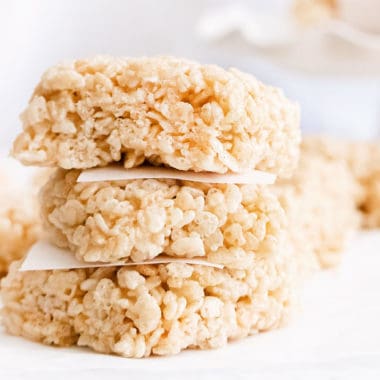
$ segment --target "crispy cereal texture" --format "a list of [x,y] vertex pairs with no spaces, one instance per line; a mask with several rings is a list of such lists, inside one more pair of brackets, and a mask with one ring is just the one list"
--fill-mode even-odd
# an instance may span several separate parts
[[376,228],[380,227],[380,141],[372,142],[365,142],[343,141],[321,136],[311,136],[306,138],[303,144],[303,149],[317,154],[324,155],[329,161],[342,161],[347,164],[354,178],[361,189],[360,193],[355,198],[356,205],[362,216],[362,226],[365,228]]
[[334,266],[338,264],[347,242],[359,224],[359,216],[355,206],[355,200],[360,194],[360,189],[351,174],[345,162],[341,161],[331,161],[318,151],[311,151],[302,144],[300,162],[297,170],[292,179],[280,181],[276,186],[280,199],[289,220],[288,228],[294,245],[295,245],[301,268],[301,272],[311,272],[319,267],[325,268]]
[[290,175],[297,162],[300,136],[298,106],[287,99],[280,90],[264,85],[251,76],[234,69],[227,70],[211,65],[201,65],[195,62],[170,57],[130,58],[97,57],[93,59],[75,61],[50,68],[42,77],[22,117],[24,130],[14,142],[13,155],[25,164],[57,166],[67,169],[80,169],[106,165],[111,162],[123,160],[125,167],[134,167],[147,160],[156,164],[163,164],[182,170],[223,172],[257,169],[273,172],[280,175]]
[[18,178],[26,174],[19,169],[18,162],[7,159],[0,159],[0,276],[4,275],[7,271],[10,263],[21,258],[38,237],[40,230],[40,225],[36,194],[34,184],[22,181]]
[[19,263],[12,264],[10,272],[2,281],[1,290],[3,304],[2,321],[9,333],[47,344],[62,346],[75,345],[86,346],[103,353],[114,353],[126,357],[140,358],[152,355],[173,355],[187,348],[209,349],[224,346],[228,340],[237,339],[279,327],[287,320],[294,304],[294,283],[295,275],[291,257],[277,251],[277,254],[256,255],[254,264],[247,270],[226,269],[222,270],[208,267],[174,263],[154,266],[150,265],[131,267],[115,267],[92,269],[18,272]]
[[204,257],[213,262],[232,265],[238,268],[244,268],[250,263],[255,252],[271,252],[277,248],[281,235],[284,231],[284,213],[275,195],[264,187],[252,185],[213,185],[187,181],[146,179],[115,182],[76,183],[79,171],[67,171],[59,169],[42,190],[41,197],[42,216],[48,238],[53,244],[72,250],[79,259],[90,262],[113,262],[123,259],[134,261],[141,261],[153,258],[161,254],[179,257]]

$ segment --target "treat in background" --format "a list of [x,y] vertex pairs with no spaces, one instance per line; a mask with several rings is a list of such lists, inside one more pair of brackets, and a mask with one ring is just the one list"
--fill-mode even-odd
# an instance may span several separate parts
[[318,150],[310,149],[312,143],[309,139],[306,143],[301,144],[301,153],[299,166],[292,178],[288,180],[283,180],[275,185],[275,189],[284,208],[288,219],[288,230],[295,248],[301,272],[309,273],[318,268],[326,268],[336,266],[339,262],[350,237],[358,227],[360,218],[355,205],[355,200],[361,198],[361,189],[353,178],[346,162],[337,160],[331,160]]
[[0,158],[0,276],[6,274],[8,267],[12,261],[22,258],[29,248],[36,240],[40,234],[40,221],[37,200],[37,196],[38,186],[47,179],[44,171],[28,170],[22,167],[19,163],[12,159],[8,158]]
[[370,142],[362,141],[347,141],[325,136],[309,136],[304,139],[303,145],[303,149],[325,156],[327,160],[344,162],[348,167],[354,179],[360,188],[360,190],[354,199],[357,209],[361,212],[362,228],[376,228],[380,227],[380,141],[374,141]]
[[330,27],[328,21],[333,19],[347,27],[342,30],[348,33],[350,31],[356,33],[366,33],[370,36],[376,37],[380,31],[380,4],[378,0],[364,0],[360,1],[354,0],[294,0],[293,5],[293,12],[298,23],[303,26],[318,26],[325,23],[325,26]]
[[294,0],[293,7],[294,14],[297,21],[300,25],[305,26],[314,26],[320,24],[329,19],[337,17],[338,13],[338,0]]

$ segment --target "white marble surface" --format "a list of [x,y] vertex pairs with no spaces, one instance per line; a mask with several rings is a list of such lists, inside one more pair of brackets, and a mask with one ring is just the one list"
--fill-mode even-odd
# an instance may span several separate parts
[[174,379],[234,379],[238,378],[263,379],[380,379],[380,277],[379,273],[380,261],[380,230],[367,233],[361,233],[351,244],[339,269],[318,274],[307,285],[304,296],[303,310],[289,327],[257,336],[231,344],[223,349],[211,351],[188,351],[174,357],[133,360],[98,354],[86,349],[61,349],[45,346],[7,335],[1,330],[0,335],[0,379],[65,379],[76,380],[109,378],[116,379],[128,379],[137,378],[141,380],[153,378]]

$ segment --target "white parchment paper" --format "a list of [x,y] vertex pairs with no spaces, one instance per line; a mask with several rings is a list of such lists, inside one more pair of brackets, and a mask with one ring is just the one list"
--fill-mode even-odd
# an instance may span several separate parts
[[276,179],[276,175],[256,170],[243,173],[232,173],[222,174],[207,172],[202,172],[182,171],[174,169],[162,167],[142,166],[136,168],[126,169],[119,165],[111,165],[106,167],[89,169],[82,171],[76,182],[88,182],[111,181],[125,180],[142,179],[172,179],[192,181],[196,182],[215,183],[250,184],[273,184]]
[[129,262],[119,261],[112,263],[96,262],[92,263],[88,263],[78,260],[73,253],[65,249],[59,248],[44,240],[40,240],[33,245],[27,254],[20,268],[21,271],[61,269],[91,268],[96,267],[125,266],[133,266],[147,264],[156,264],[173,263],[171,262],[208,266],[222,269],[224,265],[213,263],[201,258],[183,258],[171,257],[162,255],[153,259],[140,262]]

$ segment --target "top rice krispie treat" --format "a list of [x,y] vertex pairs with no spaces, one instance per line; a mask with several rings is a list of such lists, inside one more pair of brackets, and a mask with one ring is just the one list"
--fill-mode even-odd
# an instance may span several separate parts
[[362,216],[362,226],[366,228],[373,228],[380,227],[380,141],[375,142],[351,141],[343,141],[321,136],[310,136],[305,139],[303,143],[303,149],[316,154],[323,155],[330,161],[337,161],[344,162],[348,167],[354,179],[360,187],[362,189],[353,200]]
[[251,76],[234,69],[225,70],[213,65],[201,65],[195,62],[170,57],[128,58],[97,57],[93,59],[75,61],[50,68],[42,77],[22,117],[24,131],[17,138],[13,147],[13,155],[25,164],[31,164],[80,169],[106,165],[111,162],[123,160],[125,167],[138,166],[145,161],[166,165],[182,170],[205,171],[224,173],[258,169],[284,176],[291,174],[297,162],[299,138],[299,107],[287,99],[280,90],[263,84]]

